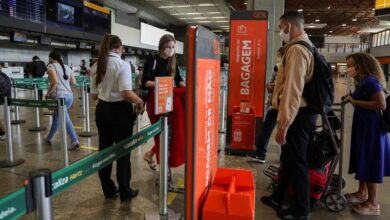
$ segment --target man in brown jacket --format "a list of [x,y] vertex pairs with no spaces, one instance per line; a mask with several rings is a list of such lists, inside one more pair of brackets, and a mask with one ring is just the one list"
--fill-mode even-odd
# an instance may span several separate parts
[[[308,166],[306,158],[307,147],[310,133],[314,127],[315,123],[315,116],[308,111],[306,101],[302,96],[303,91],[305,84],[311,80],[313,74],[314,62],[314,58],[310,51],[304,46],[296,44],[299,41],[304,41],[312,45],[304,31],[304,17],[299,11],[290,11],[281,16],[279,25],[281,38],[286,43],[285,48],[285,54],[282,64],[279,69],[276,82],[272,103],[273,107],[278,110],[276,142],[282,146],[280,179],[277,187],[273,194],[267,197],[262,197],[262,202],[277,210],[278,216],[284,219],[308,219],[310,206],[309,189],[309,177]],[[296,200],[294,205],[290,208],[286,210],[280,210],[284,197],[285,193],[290,185],[292,186]]]

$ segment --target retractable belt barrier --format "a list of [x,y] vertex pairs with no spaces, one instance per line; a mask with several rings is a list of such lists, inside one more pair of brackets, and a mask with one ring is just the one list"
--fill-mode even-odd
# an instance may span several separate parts
[[[159,134],[162,129],[162,123],[159,121],[152,125],[124,140],[101,151],[94,153],[74,163],[51,174],[47,169],[35,171],[30,173],[30,179],[24,181],[25,187],[21,188],[5,197],[0,199],[0,220],[16,219],[27,213],[37,210],[39,219],[53,219],[51,207],[51,195],[57,195],[91,175],[145,143],[150,139]],[[42,202],[42,198],[47,200]]]

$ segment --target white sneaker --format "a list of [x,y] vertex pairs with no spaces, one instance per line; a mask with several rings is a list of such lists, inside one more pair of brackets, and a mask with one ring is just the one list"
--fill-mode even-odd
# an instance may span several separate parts
[[4,134],[5,135],[0,135],[0,141],[4,141],[6,139],[6,135]]

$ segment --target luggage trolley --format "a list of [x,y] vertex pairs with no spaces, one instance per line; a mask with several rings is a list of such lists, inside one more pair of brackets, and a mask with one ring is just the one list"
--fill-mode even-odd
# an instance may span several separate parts
[[[334,151],[334,155],[330,162],[324,166],[323,174],[326,175],[326,181],[323,187],[318,187],[311,183],[315,177],[310,170],[310,173],[309,171],[311,192],[311,198],[314,198],[313,192],[320,194],[320,199],[330,211],[337,212],[343,211],[347,206],[347,201],[345,197],[341,192],[347,183],[343,177],[343,166],[344,136],[345,128],[344,124],[345,116],[345,107],[347,103],[343,98],[341,103],[334,103],[332,107],[331,114],[321,114],[322,128],[330,138]],[[268,188],[274,190],[278,184],[279,167],[273,165],[269,165],[263,171],[265,175],[273,180]],[[311,199],[311,206],[316,208],[318,199]],[[338,174],[335,174],[336,166],[339,165],[339,170]],[[338,130],[340,134],[336,134]]]

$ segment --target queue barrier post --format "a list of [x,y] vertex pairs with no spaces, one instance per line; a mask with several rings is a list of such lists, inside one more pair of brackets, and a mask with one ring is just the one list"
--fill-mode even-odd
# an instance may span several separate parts
[[85,111],[84,124],[84,128],[85,130],[79,133],[79,136],[82,137],[89,137],[96,136],[97,134],[97,133],[90,130],[90,124],[89,107],[89,103],[88,88],[86,84],[84,82],[83,84],[83,92]]
[[29,173],[29,180],[32,184],[33,196],[35,204],[36,210],[36,219],[43,220],[52,220],[54,219],[53,215],[52,202],[51,198],[52,194],[51,173],[50,169],[38,169],[40,170],[33,171]]
[[[35,111],[36,123],[36,127],[29,128],[28,130],[32,132],[37,132],[46,130],[46,127],[41,126],[40,123],[40,111],[39,107],[36,107]],[[34,95],[34,99],[38,101],[39,100],[38,95],[38,84],[36,83],[34,83],[34,89],[33,91]]]
[[[11,120],[11,124],[18,125],[16,124],[21,124],[26,122],[26,120],[24,120],[20,119],[19,110],[19,106],[15,106],[15,119],[13,120]],[[13,90],[14,98],[17,99],[18,89],[15,85],[13,88]]]
[[67,146],[66,127],[66,109],[65,100],[64,98],[60,98],[59,100],[58,98],[58,110],[60,122],[61,134],[62,143],[61,144],[61,151],[63,156],[62,160],[63,162],[63,166],[66,167],[69,165],[68,154]]
[[225,133],[226,131],[225,117],[226,113],[226,101],[227,97],[226,92],[226,86],[223,86],[222,89],[222,106],[219,107],[222,109],[221,114],[219,133]]
[[18,166],[19,165],[25,162],[25,160],[23,159],[15,159],[14,156],[12,138],[12,132],[10,114],[9,98],[8,97],[4,97],[4,101],[3,105],[4,111],[4,120],[6,132],[6,147],[7,159],[3,161],[0,161],[0,166],[1,168]]
[[181,214],[177,213],[170,209],[168,209],[168,202],[167,198],[168,194],[168,174],[169,170],[168,163],[168,144],[169,140],[168,119],[168,114],[166,113],[163,117],[163,123],[161,132],[160,137],[160,157],[159,188],[159,208],[152,209],[145,214],[145,219],[148,220],[162,219],[167,220],[177,220],[181,218]]
[[81,114],[80,118],[85,118],[86,116],[86,111],[85,100],[86,96],[85,98],[86,94],[84,92],[85,81],[83,77],[82,79],[82,84],[80,88],[80,91],[82,95],[81,100],[82,98],[82,110],[83,108],[82,115]]

